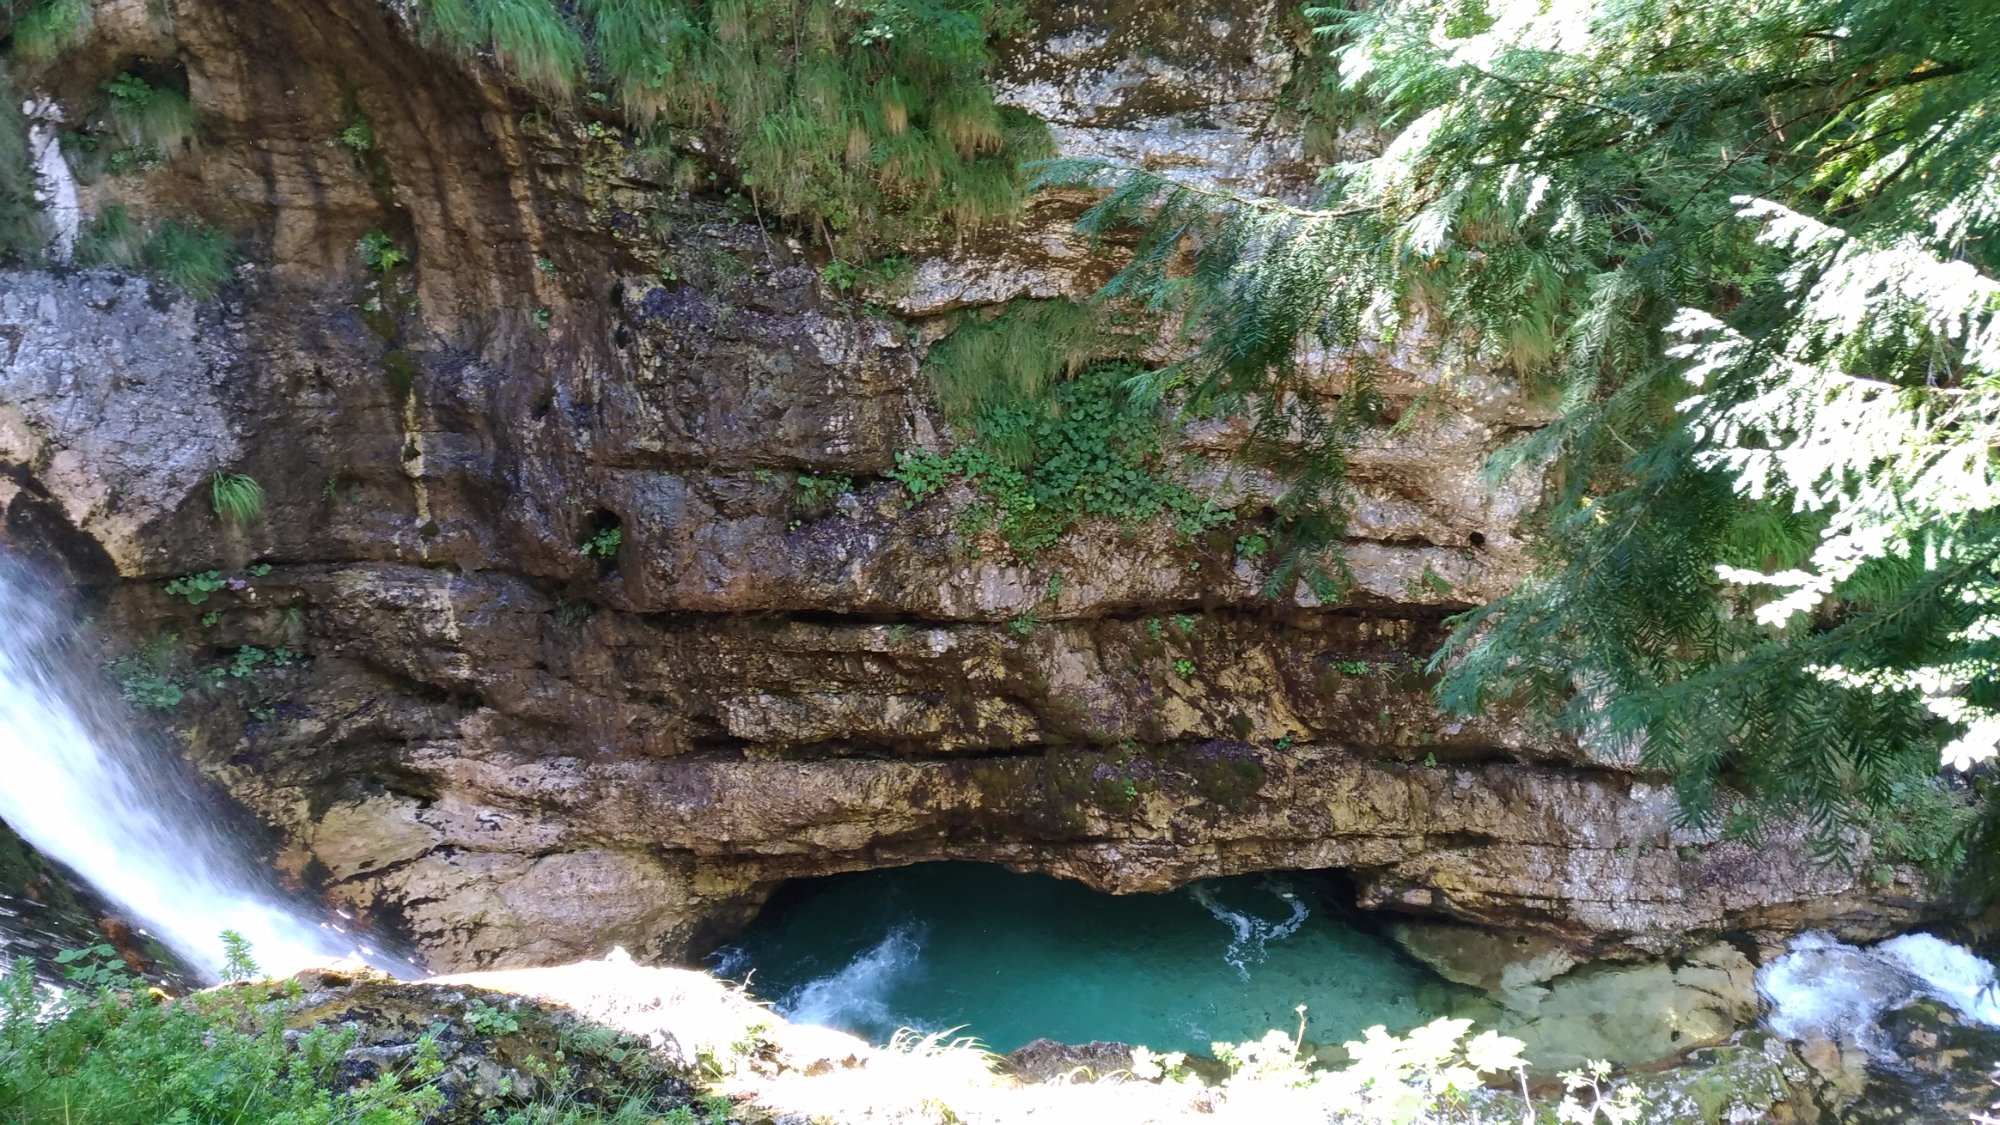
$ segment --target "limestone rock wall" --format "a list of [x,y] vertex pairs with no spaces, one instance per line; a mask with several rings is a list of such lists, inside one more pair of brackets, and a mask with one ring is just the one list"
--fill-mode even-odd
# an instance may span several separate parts
[[[94,187],[150,214],[195,214],[240,236],[249,252],[236,284],[200,306],[142,278],[65,271],[0,274],[0,543],[66,567],[101,598],[100,626],[116,647],[171,634],[183,676],[225,666],[247,647],[286,653],[160,717],[195,763],[285,834],[284,868],[373,920],[406,927],[439,968],[551,962],[622,944],[656,958],[682,957],[742,922],[783,879],[938,859],[986,860],[1131,892],[1260,868],[1343,868],[1368,906],[1537,930],[1578,953],[1672,951],[1721,932],[1827,926],[1858,937],[1887,930],[1927,909],[1909,872],[1873,871],[1874,883],[1812,862],[1795,838],[1752,849],[1679,831],[1659,780],[1508,717],[1452,722],[1431,709],[1423,667],[1448,613],[1503,592],[1522,574],[1533,480],[1494,490],[1480,480],[1485,457],[1546,417],[1506,381],[1472,374],[1446,385],[1413,356],[1387,357],[1390,402],[1444,406],[1354,452],[1353,596],[1340,605],[1262,597],[1266,562],[1238,557],[1233,537],[1256,529],[1276,483],[1228,459],[1248,435],[1210,422],[1183,435],[1208,468],[1199,483],[1239,503],[1245,526],[1188,542],[1163,529],[1086,524],[1031,561],[975,549],[956,528],[973,495],[961,488],[916,505],[887,474],[899,450],[950,446],[918,368],[944,312],[1024,296],[1086,295],[1111,268],[1068,231],[1077,200],[1041,199],[1021,226],[911,253],[915,279],[883,316],[828,290],[799,243],[716,196],[678,194],[649,176],[612,118],[538,108],[487,71],[431,56],[374,0],[174,0],[163,6],[103,3],[93,44],[46,77],[50,95],[76,103],[137,56],[183,65],[203,129],[199,149],[138,182]],[[1297,186],[1301,153],[1279,99],[1295,56],[1276,7],[1207,0],[1172,13],[1043,4],[997,80],[1003,98],[1046,116],[1064,151],[1136,159],[1267,191]],[[243,527],[218,522],[207,491],[214,472],[250,473],[267,490],[265,516]],[[362,266],[355,243],[376,229],[408,248],[412,264],[384,279]],[[163,592],[165,579],[212,570],[235,581],[198,605]],[[826,506],[801,503],[798,474],[849,478],[853,489]],[[367,161],[335,140],[358,112],[377,136]],[[614,520],[623,540],[611,559],[578,548]]]

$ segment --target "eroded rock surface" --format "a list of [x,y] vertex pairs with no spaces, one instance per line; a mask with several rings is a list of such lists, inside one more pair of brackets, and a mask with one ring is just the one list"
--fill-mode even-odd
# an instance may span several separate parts
[[[59,558],[103,596],[102,629],[124,647],[171,635],[175,676],[222,668],[194,703],[162,717],[200,767],[286,835],[285,869],[371,920],[404,925],[441,969],[560,961],[623,944],[649,958],[685,957],[741,923],[781,880],[936,859],[977,859],[1131,892],[1260,868],[1345,868],[1369,907],[1527,929],[1575,955],[1676,951],[1723,931],[1886,933],[1928,909],[1913,874],[1861,864],[1875,882],[1814,861],[1794,835],[1751,849],[1675,829],[1669,792],[1618,759],[1501,716],[1466,722],[1435,713],[1421,667],[1449,613],[1504,592],[1524,573],[1532,478],[1490,489],[1479,472],[1489,454],[1547,418],[1518,386],[1473,372],[1447,383],[1416,354],[1377,357],[1390,414],[1423,411],[1353,451],[1352,595],[1339,604],[1261,594],[1272,563],[1236,547],[1266,523],[1276,481],[1233,460],[1248,432],[1208,422],[1181,435],[1192,482],[1241,514],[1240,524],[1185,541],[1163,527],[1086,523],[1032,559],[1016,559],[960,531],[976,494],[959,484],[917,505],[888,475],[899,451],[951,445],[918,368],[943,311],[1023,296],[1086,295],[1107,272],[1068,231],[1076,199],[1041,200],[1022,224],[921,253],[898,321],[828,291],[797,244],[716,195],[681,196],[650,176],[613,122],[540,111],[494,76],[424,52],[390,9],[367,0],[173,0],[170,40],[151,16],[107,19],[48,92],[79,103],[135,56],[175,59],[202,120],[202,148],[125,190],[142,213],[197,215],[240,236],[249,254],[239,282],[199,308],[154,283],[96,272],[0,275],[0,497],[9,547]],[[1002,96],[1049,115],[1064,151],[1149,161],[1265,189],[1292,175],[1281,106],[1292,42],[1272,7],[1218,0],[1134,20],[1052,8],[1001,69]],[[215,471],[251,474],[266,491],[261,519],[220,522],[208,497]],[[412,261],[386,278],[369,272],[354,247],[371,230],[396,238]],[[214,570],[239,582],[196,604],[163,592],[165,579]],[[367,163],[335,140],[358,112],[374,124]],[[823,504],[801,482],[841,482]],[[247,646],[272,657],[232,674]],[[615,527],[613,550],[580,549]]]

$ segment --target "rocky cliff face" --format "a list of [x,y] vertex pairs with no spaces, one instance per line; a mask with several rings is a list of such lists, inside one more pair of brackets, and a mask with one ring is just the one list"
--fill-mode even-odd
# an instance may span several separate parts
[[[104,2],[90,43],[38,79],[57,103],[78,107],[135,58],[185,74],[201,141],[162,170],[85,186],[86,210],[117,199],[145,214],[199,214],[249,249],[235,283],[203,304],[131,275],[53,270],[0,275],[0,543],[60,564],[104,597],[100,625],[127,648],[155,636],[153,674],[199,690],[162,718],[198,766],[284,834],[286,868],[366,915],[399,921],[441,968],[546,962],[624,944],[653,958],[682,957],[742,922],[785,879],[949,857],[1052,872],[1115,891],[1156,890],[1205,876],[1277,868],[1338,868],[1368,906],[1539,931],[1578,953],[1672,951],[1718,933],[1824,926],[1861,938],[1907,923],[1925,908],[1910,872],[1863,866],[1870,880],[1813,862],[1794,837],[1751,848],[1676,829],[1670,793],[1622,759],[1501,718],[1448,722],[1431,708],[1421,667],[1448,613],[1502,592],[1522,574],[1533,481],[1488,488],[1481,462],[1544,416],[1516,387],[1475,373],[1447,383],[1411,356],[1388,356],[1384,394],[1412,424],[1366,439],[1353,455],[1352,595],[1338,605],[1261,595],[1269,563],[1235,548],[1261,525],[1275,483],[1229,457],[1248,435],[1223,423],[1188,427],[1195,481],[1244,521],[1205,538],[1095,521],[1027,560],[964,533],[965,486],[918,502],[888,475],[900,451],[953,444],[918,369],[949,312],[1026,297],[1088,296],[1112,263],[1069,232],[1075,198],[1042,197],[1021,224],[910,252],[910,283],[864,304],[830,289],[798,241],[720,193],[679,193],[647,172],[614,117],[538,106],[492,73],[425,53],[392,8],[367,0]],[[1045,117],[1065,152],[1106,154],[1267,191],[1299,183],[1299,126],[1279,97],[1295,59],[1274,6],[1206,0],[1191,7],[1039,5],[996,79],[1002,97]],[[260,520],[219,522],[209,496],[215,472],[250,474],[267,493]],[[369,231],[387,232],[411,262],[381,274],[354,249]],[[220,588],[177,598],[162,583],[212,570]],[[337,140],[359,116],[374,130],[365,156]],[[615,527],[612,550],[580,548]]]

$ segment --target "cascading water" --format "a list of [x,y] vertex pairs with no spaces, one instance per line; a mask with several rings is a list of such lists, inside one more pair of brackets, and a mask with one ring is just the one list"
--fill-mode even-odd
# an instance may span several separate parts
[[197,972],[219,978],[224,962],[222,930],[234,930],[248,939],[260,967],[278,973],[341,959],[361,959],[393,972],[411,970],[285,899],[261,874],[164,749],[131,729],[129,711],[105,689],[77,638],[62,592],[0,555],[0,808],[0,819],[44,855],[64,865],[129,913]]

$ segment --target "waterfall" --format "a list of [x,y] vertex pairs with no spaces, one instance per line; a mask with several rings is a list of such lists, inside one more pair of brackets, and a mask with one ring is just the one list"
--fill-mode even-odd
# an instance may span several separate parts
[[0,819],[44,855],[68,867],[201,973],[219,979],[224,958],[220,933],[227,928],[246,936],[262,969],[279,974],[340,959],[362,959],[393,971],[400,967],[279,893],[188,779],[168,748],[134,730],[130,709],[105,687],[89,653],[80,644],[61,591],[0,554]]

